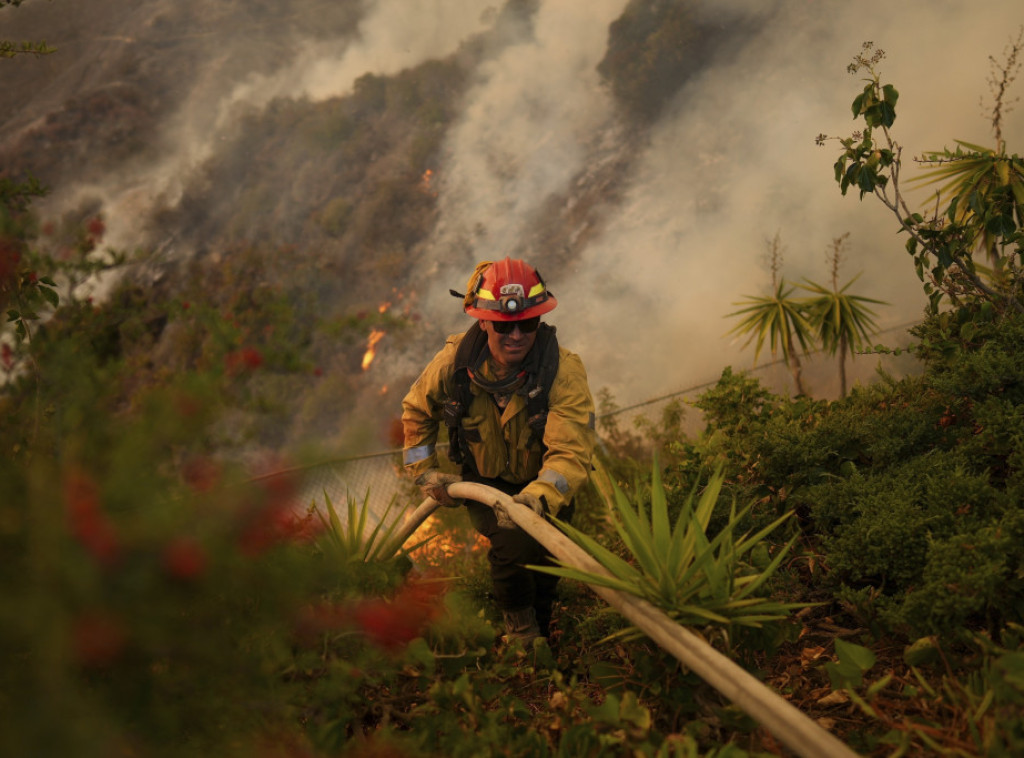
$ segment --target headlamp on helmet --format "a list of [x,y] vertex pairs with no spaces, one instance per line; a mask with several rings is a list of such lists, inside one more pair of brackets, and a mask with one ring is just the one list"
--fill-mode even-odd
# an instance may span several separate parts
[[499,262],[479,264],[470,279],[464,299],[464,311],[475,318],[496,321],[508,321],[528,319],[549,312],[556,307],[557,301],[547,289],[538,272],[522,260],[507,258]]

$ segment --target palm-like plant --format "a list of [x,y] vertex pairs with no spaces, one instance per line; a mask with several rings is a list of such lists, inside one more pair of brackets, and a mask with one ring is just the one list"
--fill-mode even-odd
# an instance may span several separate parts
[[755,363],[766,341],[773,356],[781,352],[793,378],[797,394],[806,394],[802,379],[802,367],[796,347],[798,343],[804,353],[808,353],[808,344],[813,338],[813,328],[807,317],[805,302],[792,297],[795,287],[786,288],[785,280],[780,278],[773,295],[762,297],[747,296],[746,300],[733,303],[744,307],[727,316],[743,316],[742,320],[728,334],[749,335],[744,347],[755,339]]
[[996,246],[1024,224],[1024,159],[1016,155],[1007,155],[1002,143],[998,149],[991,149],[956,139],[957,147],[954,151],[947,150],[926,152],[921,160],[934,166],[912,181],[928,185],[937,185],[938,197],[951,197],[946,213],[949,221],[966,229],[969,235],[969,242],[976,249],[984,252],[993,263],[1002,257]]
[[[728,524],[712,539],[705,533],[718,500],[724,476],[720,469],[713,474],[698,499],[696,486],[684,503],[675,524],[670,524],[666,494],[656,460],[652,472],[650,513],[640,501],[634,506],[616,484],[608,479],[600,491],[614,494],[609,506],[610,520],[633,560],[624,559],[589,536],[564,523],[558,523],[568,536],[603,566],[609,574],[597,574],[567,566],[555,567],[531,567],[540,571],[622,591],[650,602],[680,624],[703,626],[710,624],[755,627],[785,618],[790,610],[805,604],[779,602],[757,595],[788,553],[796,538],[792,538],[769,562],[764,538],[792,515],[787,513],[753,534],[736,535],[739,522],[748,514],[751,505],[737,512],[733,503]],[[756,553],[760,553],[762,561],[750,559]],[[597,466],[596,476],[601,477],[604,471]],[[761,563],[763,568],[755,569],[753,563]],[[632,636],[632,628],[623,633]]]
[[834,239],[829,254],[832,276],[832,289],[806,279],[799,287],[814,294],[803,302],[809,320],[823,349],[830,355],[839,355],[840,397],[845,397],[847,393],[847,380],[845,366],[846,355],[865,344],[877,330],[873,312],[867,304],[886,304],[882,301],[846,292],[859,277],[859,274],[840,289],[838,282],[838,273],[844,245],[850,234],[846,233]]

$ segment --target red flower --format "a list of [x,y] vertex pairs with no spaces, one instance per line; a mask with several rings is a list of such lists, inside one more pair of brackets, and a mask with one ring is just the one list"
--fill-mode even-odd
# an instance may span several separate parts
[[105,224],[100,216],[96,216],[89,220],[86,227],[87,232],[94,242],[101,239],[105,233]]
[[444,592],[444,586],[438,582],[405,583],[391,601],[381,598],[365,599],[354,608],[353,617],[365,635],[375,644],[388,651],[395,651],[422,634],[426,627],[440,614],[442,607],[440,600]]
[[225,358],[225,365],[229,375],[235,375],[244,370],[253,370],[260,367],[263,362],[263,358],[260,352],[250,346],[228,354]]
[[165,548],[162,555],[162,567],[171,578],[190,581],[197,579],[205,573],[208,563],[208,558],[206,552],[202,546],[196,539],[186,536],[180,536],[173,539]]
[[298,514],[291,504],[278,503],[265,506],[250,516],[239,540],[239,548],[247,557],[257,557],[275,545],[286,542],[310,542],[322,531],[323,526],[313,513]]
[[71,470],[64,478],[64,497],[69,522],[72,533],[101,566],[108,567],[116,563],[120,555],[120,545],[113,525],[101,510],[98,487],[92,478],[82,470],[76,468]]
[[13,351],[9,344],[5,342],[0,349],[0,360],[2,362],[5,369],[10,370],[13,365]]
[[102,612],[92,611],[81,614],[72,621],[71,634],[72,653],[76,661],[83,666],[97,668],[109,666],[119,657],[124,648],[127,636],[123,626],[117,618]]
[[[182,468],[182,476],[186,484],[195,492],[207,492],[214,488],[221,478],[221,468],[216,462],[206,457],[196,456],[187,461]],[[193,411],[185,415],[195,415]]]

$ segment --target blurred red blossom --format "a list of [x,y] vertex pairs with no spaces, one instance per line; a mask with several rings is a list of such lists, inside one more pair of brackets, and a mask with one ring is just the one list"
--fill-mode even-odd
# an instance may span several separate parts
[[80,665],[93,668],[101,668],[113,664],[124,649],[127,638],[124,626],[117,618],[103,611],[86,611],[75,617],[71,624],[71,646],[74,659]]
[[179,536],[172,539],[164,548],[161,558],[161,563],[166,573],[172,578],[187,581],[191,581],[199,578],[205,573],[208,563],[208,557],[206,551],[196,538],[188,536]]
[[5,369],[10,370],[13,366],[13,351],[9,344],[5,342],[0,348],[0,359]]
[[428,625],[440,615],[443,607],[442,600],[445,590],[444,583],[437,581],[420,581],[410,580],[405,583],[391,599],[371,598],[360,601],[353,610],[353,617],[361,630],[371,642],[388,651],[395,651],[403,647],[413,639],[421,635]]
[[86,230],[91,239],[95,243],[102,239],[105,233],[106,229],[105,223],[100,216],[95,216],[87,222]]
[[260,367],[263,362],[263,355],[257,350],[250,347],[246,347],[230,353],[225,356],[225,366],[228,374],[233,376],[238,374],[245,370],[253,370]]
[[66,472],[63,483],[65,505],[71,532],[102,567],[109,567],[115,564],[120,556],[120,544],[113,525],[101,509],[98,486],[88,473],[79,468],[75,467]]
[[239,541],[239,547],[245,555],[252,557],[258,556],[273,546],[283,542],[309,542],[315,539],[323,529],[323,525],[315,513],[301,509],[298,500],[298,480],[294,472],[285,470],[266,475],[253,481],[253,490],[249,493],[251,500],[243,515],[243,526]]
[[[407,580],[391,598],[371,597],[348,603],[321,603],[304,607],[296,618],[295,633],[300,642],[312,644],[320,634],[354,626],[373,644],[389,652],[396,652],[423,633],[427,626],[439,616],[443,609],[442,599],[447,587],[443,582],[421,578]],[[362,674],[354,671],[353,676]]]
[[217,462],[205,456],[194,456],[184,463],[182,467],[182,477],[185,483],[195,492],[207,492],[214,488],[220,480],[222,472],[221,467]]

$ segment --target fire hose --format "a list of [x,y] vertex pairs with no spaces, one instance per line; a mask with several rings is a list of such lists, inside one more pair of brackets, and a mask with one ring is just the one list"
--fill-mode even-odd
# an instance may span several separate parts
[[[835,736],[694,633],[674,622],[663,612],[644,600],[620,591],[596,585],[588,585],[595,593],[618,611],[631,623],[767,729],[796,754],[808,758],[851,758],[858,755]],[[448,486],[448,493],[455,498],[473,500],[492,507],[500,506],[516,524],[541,544],[563,564],[593,574],[609,575],[603,566],[545,519],[498,490],[480,483],[458,482]],[[434,499],[429,497],[412,511],[394,533],[392,544],[399,548],[439,505]]]

